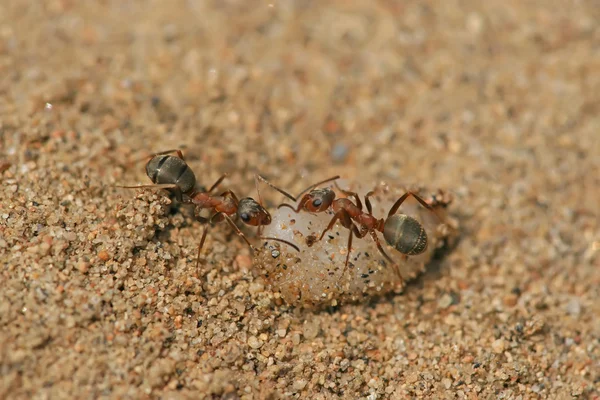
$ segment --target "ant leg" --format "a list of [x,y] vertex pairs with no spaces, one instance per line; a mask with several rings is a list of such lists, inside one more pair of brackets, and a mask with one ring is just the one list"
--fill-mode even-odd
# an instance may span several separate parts
[[176,153],[178,158],[179,158],[185,161],[182,151],[178,149],[172,149],[170,150],[169,150],[153,153],[138,159],[134,160],[134,163],[142,160],[149,159],[149,160],[156,156],[174,153]]
[[173,153],[177,153],[177,156],[181,159],[185,161],[182,151],[179,149],[170,149],[172,150],[168,150],[155,153],[150,155],[149,157],[154,157],[159,155],[163,155]]
[[204,228],[198,249],[197,256],[196,265],[196,269],[198,272],[199,268],[201,251],[203,247],[208,231],[208,225],[205,225]]
[[[259,205],[262,207],[262,197],[261,197],[259,188],[257,174],[255,174],[255,187],[257,192],[258,200]],[[260,226],[259,229],[260,231]]]
[[218,212],[212,216],[210,220],[212,224],[215,217],[220,218],[224,218],[234,230],[247,244],[251,249],[254,253],[255,249],[254,246],[250,243],[246,237],[236,225],[232,219],[226,214],[222,212]]
[[369,191],[365,196],[365,203],[369,214],[372,214],[372,205],[369,198],[370,197],[376,192],[372,191]]
[[144,188],[165,189],[175,189],[179,187],[175,184],[151,184],[147,185],[141,185],[129,186],[115,185],[115,187],[124,188],[132,188],[130,189],[139,188]]
[[210,193],[216,189],[220,184],[228,175],[225,173],[213,184],[207,192],[208,193]]
[[344,267],[341,274],[340,275],[337,282],[339,283],[339,282],[345,274],[347,270],[349,262],[352,247],[353,231],[354,230],[350,229],[347,246],[347,253],[345,262]]
[[304,207],[304,205],[308,200],[309,202],[309,195],[307,194],[302,197],[302,198],[298,204],[297,208],[295,208],[291,205],[286,203],[281,204],[276,208],[280,209],[278,208],[286,207],[292,209],[295,213],[299,213]]
[[199,268],[201,251],[205,242],[206,237],[208,232],[208,226],[209,220],[206,218],[196,215],[195,218],[204,225],[204,227],[201,239],[198,247],[196,265],[196,269],[198,270]]
[[228,190],[220,194],[221,198],[222,197],[230,196],[234,201],[237,207],[238,203],[239,205],[239,200],[235,194],[232,190]]
[[371,235],[375,242],[377,247],[380,252],[394,267],[395,272],[399,279],[402,286],[404,286],[404,281],[400,272],[400,269],[398,264],[392,260],[389,256],[384,250],[380,243],[379,239],[374,231],[371,231]]
[[349,197],[354,197],[357,206],[362,212],[362,204],[361,202],[358,194],[354,192],[343,190],[335,181],[335,187],[345,195]]
[[277,187],[271,183],[265,178],[258,174],[256,174],[255,177],[255,181],[257,192],[258,192],[259,202],[262,206],[261,198],[258,185],[258,180],[260,180],[268,185],[275,190],[287,197],[293,201],[297,201],[297,198],[292,196],[292,195],[281,189]]
[[345,213],[345,210],[340,210],[333,216],[328,225],[323,231],[318,240],[321,241],[324,236],[326,232],[332,229],[337,220],[342,218],[342,213]]
[[321,235],[319,239],[321,241],[325,233],[332,228],[335,223],[338,219],[341,220],[343,226],[349,228],[350,231],[347,246],[347,253],[344,268],[339,278],[338,277],[338,282],[345,274],[347,270],[352,249],[352,241],[354,234],[358,237],[365,237],[360,232],[358,228],[352,221],[349,214],[344,210],[339,210],[334,216],[328,225]]
[[415,193],[408,191],[397,200],[391,208],[388,214],[388,218],[397,212],[402,203],[410,196],[414,198],[423,206],[427,209],[434,213],[439,220],[443,223],[443,220],[431,206],[423,199]]

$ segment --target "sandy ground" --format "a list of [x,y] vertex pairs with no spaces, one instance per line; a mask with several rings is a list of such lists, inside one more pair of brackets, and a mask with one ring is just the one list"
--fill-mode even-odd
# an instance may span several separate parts
[[[0,1],[0,398],[309,398],[313,399],[456,398],[598,398],[600,386],[600,53],[600,7],[597,1],[316,1],[203,1],[46,1]],[[456,199],[450,211],[461,223],[461,242],[399,294],[315,311],[289,306],[258,278],[247,246],[224,224],[211,230],[199,272],[195,267],[195,251],[202,228],[184,207],[172,207],[166,193],[118,189],[112,185],[148,183],[141,159],[146,153],[181,147],[201,183],[208,186],[223,173],[231,174],[225,185],[243,196],[255,196],[253,174],[258,172],[292,192],[337,173],[357,182],[420,184],[452,191]],[[262,194],[272,208],[283,199],[266,188]]]

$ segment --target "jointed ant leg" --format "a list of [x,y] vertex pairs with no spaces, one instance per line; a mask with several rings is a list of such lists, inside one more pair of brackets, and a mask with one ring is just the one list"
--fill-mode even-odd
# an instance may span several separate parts
[[175,184],[149,184],[147,185],[141,185],[129,186],[115,185],[115,187],[126,188],[144,188],[165,189],[175,189],[179,187]]
[[362,203],[361,203],[359,195],[357,193],[349,191],[342,189],[335,181],[335,184],[336,188],[346,195],[346,196],[355,198],[356,206],[360,209],[358,210],[362,210]]
[[177,153],[177,156],[181,159],[185,161],[182,151],[179,149],[170,149],[172,150],[168,150],[155,153],[150,155],[149,157],[152,158],[157,156],[162,155],[173,153]]
[[295,213],[299,213],[303,208],[305,203],[310,199],[309,194],[305,194],[302,198],[298,204],[298,205],[295,209],[292,205],[285,203],[280,204],[277,208],[281,208],[286,207],[292,209]]
[[353,222],[350,217],[350,216],[346,211],[342,209],[335,214],[332,218],[326,229],[322,233],[319,239],[321,241],[327,231],[331,230],[338,219],[341,221],[342,225],[350,230],[349,235],[347,253],[345,264],[344,268],[341,274],[339,280],[344,275],[347,269],[349,262],[351,252],[352,248],[352,243],[353,235],[360,237],[362,236],[357,226]]
[[372,205],[369,198],[374,195],[375,192],[373,191],[369,191],[365,196],[365,202],[367,210],[369,214],[372,214]]
[[197,257],[196,264],[196,269],[198,272],[199,268],[200,260],[201,250],[203,247],[208,231],[209,227],[208,225],[209,224],[205,225],[203,231],[199,246],[198,247]]
[[391,208],[388,214],[388,218],[389,217],[396,213],[399,208],[406,199],[410,196],[414,197],[419,203],[427,209],[434,213],[439,220],[443,222],[443,220],[431,206],[421,197],[411,191],[407,192],[398,199]]
[[[259,177],[264,181],[266,182],[266,180],[258,175],[259,174],[255,174],[255,185],[257,193],[258,198],[258,202],[261,207],[263,207],[262,198],[260,194],[259,183],[258,184]],[[259,225],[257,228],[257,236],[261,236],[262,229],[263,225]],[[273,187],[270,183],[267,182],[269,185]]]
[[232,219],[226,214],[221,212],[218,212],[212,216],[210,220],[212,224],[215,217],[220,218],[224,218],[234,230],[247,244],[251,249],[253,251],[255,250],[254,246],[250,243],[246,237],[236,225]]
[[196,219],[203,224],[204,224],[204,227],[200,242],[198,247],[196,264],[196,268],[198,271],[200,260],[200,256],[208,231],[209,227],[208,226],[209,221],[208,219],[201,216],[195,215]]
[[318,240],[321,241],[324,236],[326,232],[332,229],[337,220],[341,220],[342,221],[342,225],[346,226],[345,223],[348,223],[348,220],[350,225],[354,225],[351,220],[350,217],[346,211],[342,209],[335,214],[330,221],[328,225],[323,231]]
[[384,250],[381,244],[377,235],[374,231],[371,231],[371,235],[375,242],[377,247],[380,252],[394,267],[395,272],[399,279],[403,287],[404,285],[404,281],[400,272],[400,270],[399,265],[390,258]]
[[221,198],[222,197],[230,196],[234,201],[236,205],[239,204],[239,200],[233,191],[229,190],[226,191],[220,194]]
[[227,174],[223,174],[210,188],[207,192],[208,193],[210,193],[214,191],[227,176]]
[[178,158],[179,158],[185,161],[182,151],[178,149],[172,149],[170,150],[162,151],[150,154],[141,158],[134,160],[134,162],[138,162],[142,160],[148,159],[148,162],[153,158],[157,156],[174,153],[176,153]]

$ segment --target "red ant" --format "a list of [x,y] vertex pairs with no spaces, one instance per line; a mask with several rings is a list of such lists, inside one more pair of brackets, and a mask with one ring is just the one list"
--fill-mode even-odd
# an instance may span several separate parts
[[326,232],[332,229],[338,219],[344,227],[350,230],[348,241],[348,249],[344,269],[340,278],[345,274],[348,266],[352,245],[353,236],[360,238],[370,234],[381,254],[392,264],[401,283],[403,282],[399,267],[388,255],[383,248],[376,232],[381,232],[387,244],[403,254],[405,260],[410,255],[417,255],[422,253],[428,248],[428,240],[426,232],[422,225],[413,217],[402,214],[395,214],[404,201],[410,196],[414,197],[419,203],[432,212],[441,220],[433,208],[422,198],[413,192],[409,191],[402,195],[389,210],[387,218],[378,219],[372,215],[372,206],[369,198],[374,195],[374,191],[370,191],[365,195],[366,213],[363,211],[363,207],[358,194],[354,192],[343,190],[335,183],[336,187],[347,196],[355,198],[355,204],[348,198],[336,198],[335,192],[330,188],[314,189],[319,185],[331,181],[335,181],[339,176],[334,177],[312,185],[295,197],[272,185],[259,175],[259,178],[281,193],[294,201],[304,193],[310,191],[302,196],[296,208],[289,204],[283,203],[277,208],[288,207],[297,213],[302,210],[314,213],[324,212],[330,209],[334,214],[328,225],[317,240],[322,240]]
[[[195,175],[185,161],[181,150],[169,150],[149,155],[150,158],[146,165],[146,173],[153,183],[149,185],[127,186],[118,186],[125,188],[147,188],[166,189],[173,193],[179,201],[185,204],[193,204],[195,208],[195,218],[206,225],[199,244],[196,266],[198,267],[201,253],[208,231],[207,222],[211,225],[225,220],[248,245],[254,251],[255,249],[243,233],[232,220],[232,216],[237,214],[247,226],[258,226],[258,235],[260,236],[262,226],[271,224],[271,214],[258,202],[249,197],[239,200],[232,190],[227,190],[217,196],[211,194],[228,175],[224,174],[207,190],[198,189]],[[209,219],[198,215],[200,209],[209,209],[215,212]],[[264,239],[279,241],[289,245],[298,251],[298,247],[282,239],[267,237],[260,237]],[[260,194],[258,186],[258,179],[254,179],[260,202]],[[176,156],[171,154],[175,152]]]

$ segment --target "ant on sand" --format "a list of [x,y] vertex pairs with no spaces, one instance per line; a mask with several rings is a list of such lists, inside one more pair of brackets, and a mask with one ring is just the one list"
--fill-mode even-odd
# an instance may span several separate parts
[[[166,189],[173,193],[180,203],[194,205],[196,219],[205,225],[198,249],[198,253],[196,265],[198,267],[201,253],[208,231],[208,224],[212,225],[225,220],[254,252],[254,247],[235,223],[232,218],[237,214],[246,225],[258,227],[258,235],[260,236],[262,226],[271,224],[271,215],[262,205],[260,201],[260,193],[258,187],[258,181],[255,177],[255,182],[259,198],[259,203],[250,197],[242,198],[240,201],[233,191],[227,190],[218,195],[212,194],[228,174],[224,174],[207,190],[197,188],[197,181],[194,173],[185,161],[181,150],[169,150],[150,155],[145,167],[147,175],[154,184],[148,185],[126,186],[117,186],[124,188],[143,188]],[[203,209],[210,209],[215,213],[208,219],[197,214]],[[264,239],[279,241],[289,245],[298,251],[298,247],[282,239],[267,237],[260,237]]]
[[[335,192],[330,188],[316,188],[324,183],[337,180],[339,175],[310,186],[295,197],[271,184],[259,175],[260,179],[295,202],[302,196],[296,208],[286,203],[282,204],[277,208],[286,207],[290,208],[296,213],[303,211],[318,213],[331,210],[334,214],[328,225],[317,240],[322,240],[326,232],[332,229],[338,219],[345,228],[350,230],[347,247],[348,247],[345,263],[340,279],[347,271],[352,245],[353,235],[362,238],[369,234],[373,239],[379,251],[392,265],[401,283],[403,282],[399,267],[389,256],[383,248],[376,232],[381,232],[387,244],[391,246],[403,255],[404,259],[424,252],[428,246],[428,240],[426,232],[421,223],[411,216],[396,213],[405,200],[411,196],[417,200],[424,207],[432,212],[441,220],[431,205],[414,192],[409,191],[402,195],[391,207],[386,218],[377,219],[372,213],[372,205],[369,198],[374,195],[375,191],[370,191],[364,196],[367,212],[363,212],[363,205],[357,193],[342,189],[335,183],[338,190],[348,198],[336,198]],[[354,198],[354,202],[348,196]]]

